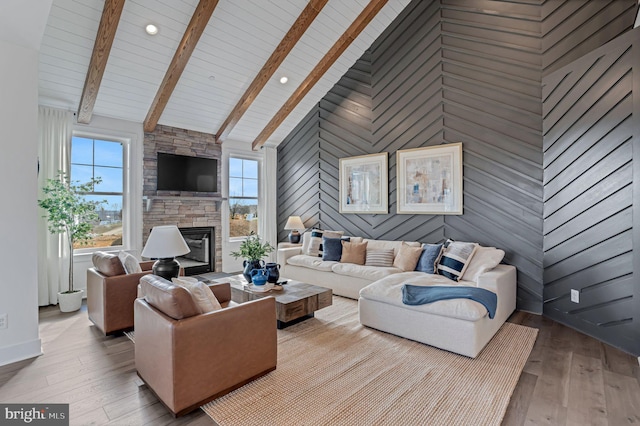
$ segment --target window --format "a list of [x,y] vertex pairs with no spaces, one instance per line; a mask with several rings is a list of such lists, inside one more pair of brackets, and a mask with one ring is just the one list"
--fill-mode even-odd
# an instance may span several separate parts
[[248,236],[251,232],[258,233],[258,161],[248,159],[229,157],[229,187],[230,227],[230,238],[235,238]]
[[122,246],[123,228],[123,195],[124,181],[123,166],[124,150],[121,142],[73,136],[71,150],[71,180],[86,183],[92,178],[101,178],[102,182],[94,187],[93,191],[86,194],[85,198],[92,200],[103,200],[107,201],[97,211],[99,218],[93,226],[92,239],[86,244],[76,243],[75,248],[94,248],[116,246]]

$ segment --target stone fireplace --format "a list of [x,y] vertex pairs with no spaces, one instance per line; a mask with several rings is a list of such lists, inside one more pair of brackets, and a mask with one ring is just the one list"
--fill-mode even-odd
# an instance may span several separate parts
[[[157,191],[157,153],[161,152],[174,154],[221,159],[221,146],[215,143],[214,135],[210,134],[158,125],[154,132],[145,133],[144,142],[144,153],[143,176],[144,183],[143,194],[145,201],[143,205],[143,244],[145,244],[151,230],[154,226],[165,225],[177,225],[179,229],[202,228],[213,228],[210,244],[212,268],[211,272],[218,272],[222,270],[221,214],[220,210],[221,198],[220,193],[203,193],[171,191]],[[220,167],[218,167],[218,188],[221,187]]]

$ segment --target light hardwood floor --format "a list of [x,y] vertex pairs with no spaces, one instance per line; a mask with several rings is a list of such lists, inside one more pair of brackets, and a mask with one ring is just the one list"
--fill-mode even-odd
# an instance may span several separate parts
[[[211,425],[216,424],[200,410],[175,420],[136,375],[134,361],[134,344],[124,335],[103,337],[88,319],[85,306],[80,312],[63,314],[55,307],[40,308],[40,336],[43,342],[44,356],[0,367],[0,402],[33,403],[70,403],[71,424],[84,425],[174,425]],[[539,335],[513,395],[503,425],[615,425],[640,424],[640,369],[636,358],[541,316],[516,311],[509,321],[540,329]]]

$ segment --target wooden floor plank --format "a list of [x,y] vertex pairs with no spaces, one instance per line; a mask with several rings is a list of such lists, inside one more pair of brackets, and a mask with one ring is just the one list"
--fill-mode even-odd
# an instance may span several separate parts
[[621,425],[636,425],[640,424],[640,385],[635,378],[605,370],[603,373],[604,385],[607,409],[607,417],[610,426]]
[[602,371],[602,364],[600,359],[589,357],[574,353],[572,359],[570,378],[569,397],[567,407],[567,425],[583,425],[608,426],[606,404],[604,392],[604,383]]
[[521,425],[525,424],[527,411],[530,406],[537,380],[537,376],[526,372],[523,372],[520,377],[516,388],[512,396],[505,416],[503,420],[503,425]]

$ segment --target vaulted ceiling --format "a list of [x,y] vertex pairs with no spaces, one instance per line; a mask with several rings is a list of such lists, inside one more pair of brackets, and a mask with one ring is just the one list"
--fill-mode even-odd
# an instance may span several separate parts
[[[93,114],[143,123],[148,132],[158,124],[216,134],[218,142],[233,141],[252,143],[255,149],[263,144],[277,145],[344,74],[410,1],[407,0],[74,0],[53,0],[40,51],[40,104],[78,111],[78,121],[90,122]],[[153,37],[144,31],[150,22],[160,29]],[[282,76],[289,77],[286,84],[279,83]]]

